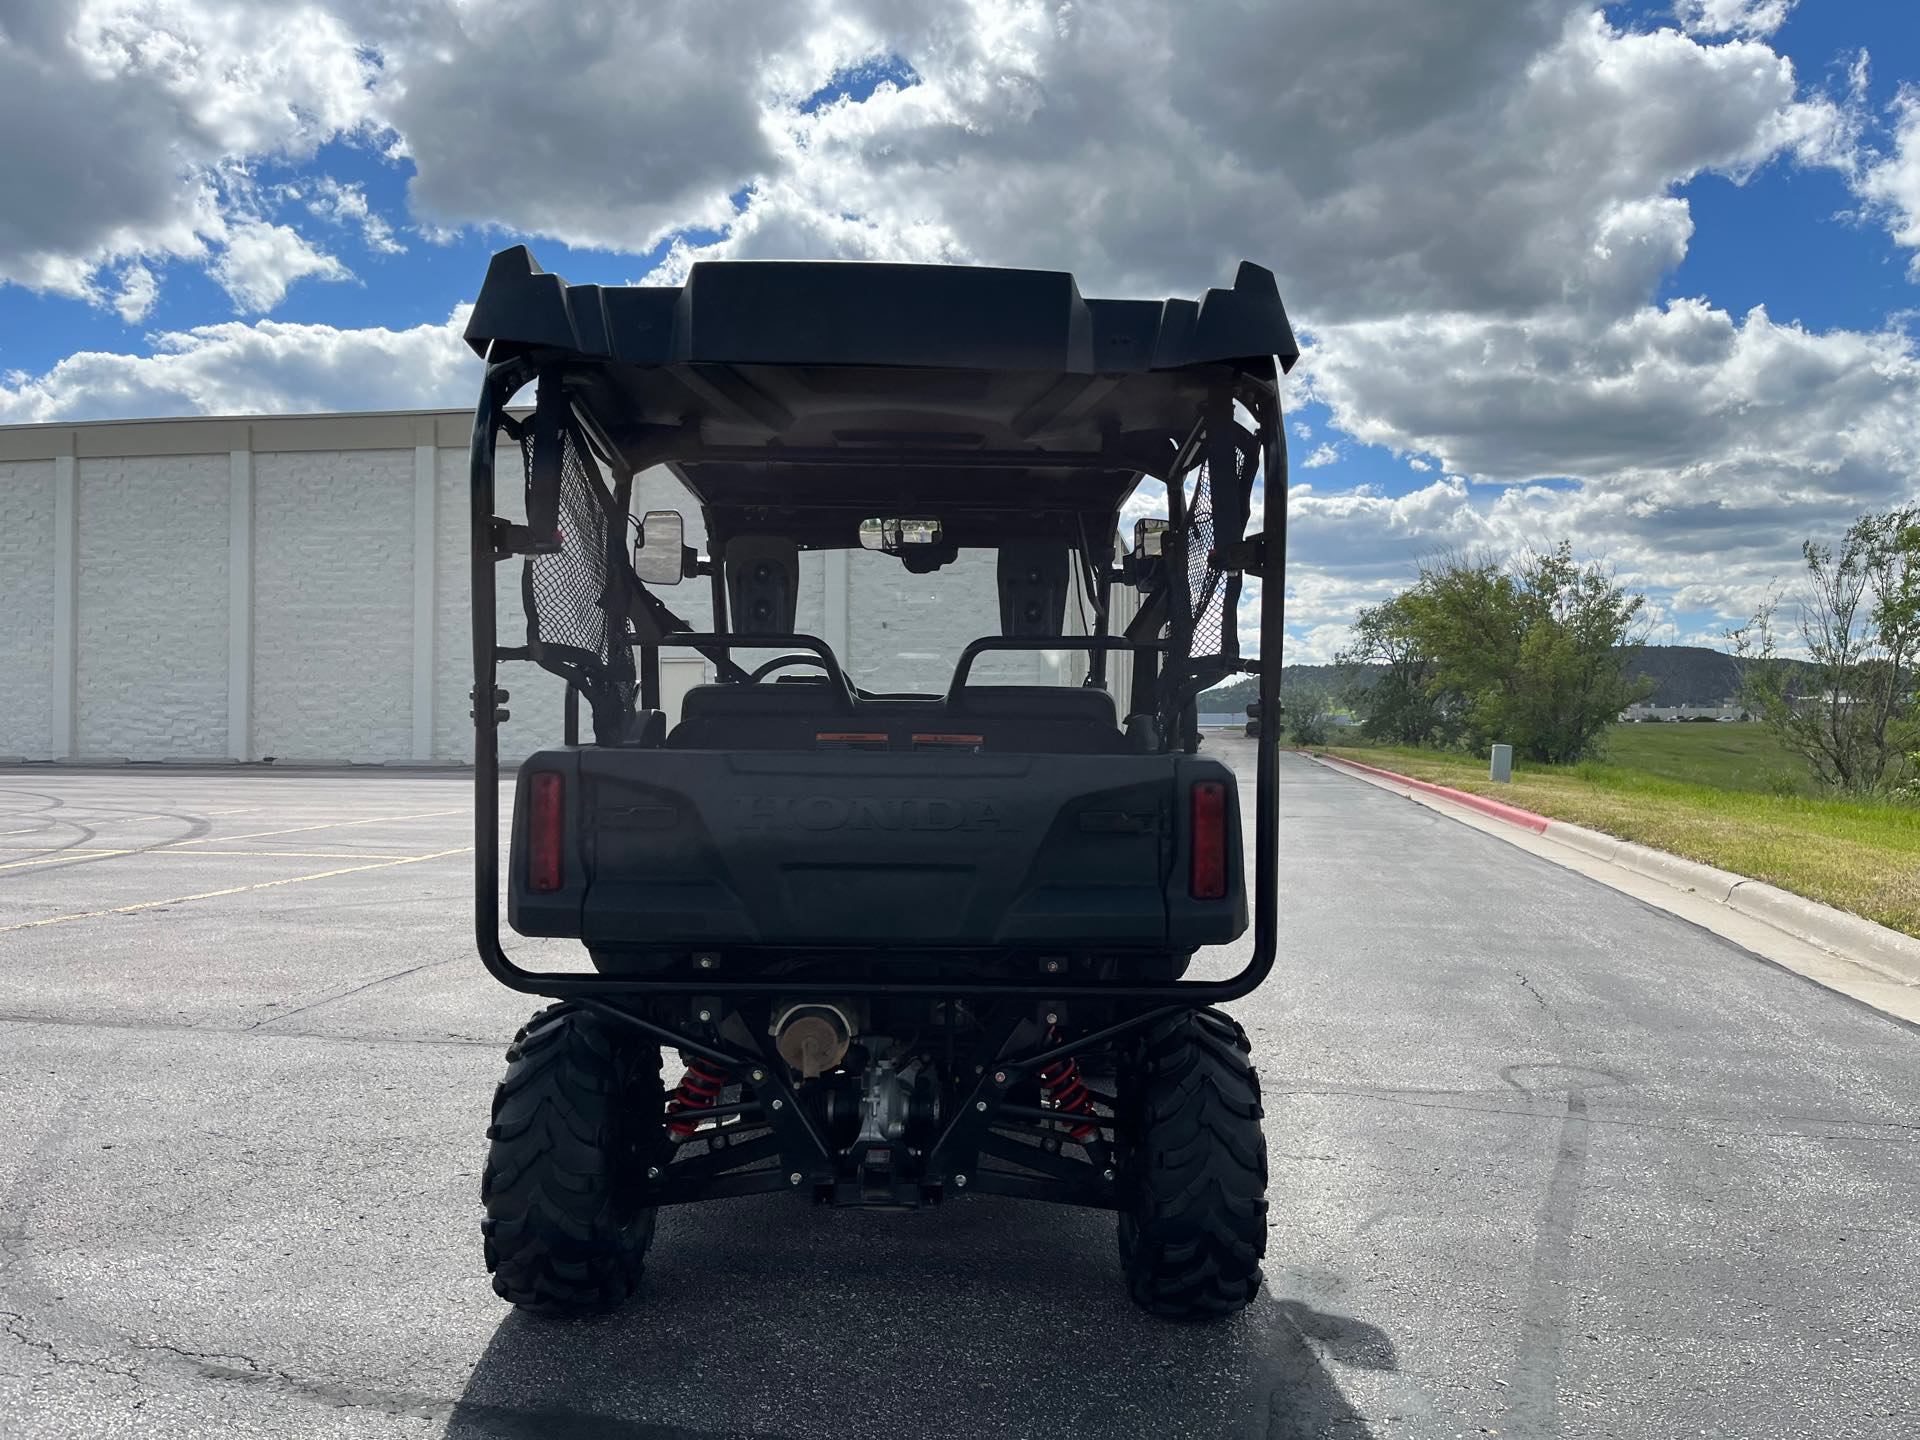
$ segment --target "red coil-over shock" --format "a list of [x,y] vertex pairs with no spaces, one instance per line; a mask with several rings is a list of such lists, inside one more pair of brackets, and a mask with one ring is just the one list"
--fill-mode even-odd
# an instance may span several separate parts
[[669,1114],[686,1117],[669,1121],[668,1130],[676,1140],[686,1140],[694,1134],[699,1121],[699,1113],[715,1106],[723,1089],[731,1081],[731,1071],[701,1057],[695,1057],[690,1063],[669,1105]]
[[[1082,1079],[1077,1059],[1070,1054],[1042,1069],[1039,1075],[1039,1082],[1045,1098],[1052,1109],[1078,1116],[1094,1117],[1092,1098]],[[1088,1123],[1069,1126],[1067,1133],[1075,1142],[1084,1142],[1097,1134],[1097,1124]],[[1064,1038],[1057,1029],[1050,1029],[1047,1036],[1050,1045],[1064,1044]]]

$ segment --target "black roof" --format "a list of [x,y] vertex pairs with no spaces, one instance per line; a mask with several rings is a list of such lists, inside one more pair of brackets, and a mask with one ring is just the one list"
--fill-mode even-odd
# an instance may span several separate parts
[[1083,300],[1073,276],[1065,272],[960,266],[806,261],[699,262],[681,286],[575,286],[542,271],[526,247],[517,245],[494,255],[464,335],[477,354],[495,359],[542,351],[645,366],[708,364],[893,366],[1087,374],[1145,373],[1214,362],[1277,360],[1289,370],[1300,353],[1271,271],[1243,261],[1231,289],[1210,289],[1198,300]]
[[1200,300],[1084,300],[1069,273],[973,267],[832,262],[701,262],[680,287],[570,285],[541,271],[524,246],[495,255],[466,330],[467,342],[486,359],[557,371],[598,445],[634,470],[665,463],[701,502],[711,537],[763,531],[797,535],[808,546],[856,545],[859,519],[884,514],[935,514],[969,546],[1012,533],[1070,535],[1105,529],[1142,474],[1161,476],[1221,382],[1271,391],[1299,353],[1271,271],[1243,262],[1231,289],[1209,289]]

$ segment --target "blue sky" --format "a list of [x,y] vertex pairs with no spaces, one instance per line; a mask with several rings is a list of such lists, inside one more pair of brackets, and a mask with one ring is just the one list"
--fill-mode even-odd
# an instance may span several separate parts
[[1354,610],[1403,584],[1421,555],[1448,548],[1510,549],[1566,536],[1652,596],[1664,639],[1712,636],[1791,570],[1799,539],[1914,494],[1920,227],[1920,5],[1880,0],[1489,1],[1468,11],[1411,0],[1279,1],[1251,12],[1223,1],[1113,0],[1096,22],[1084,7],[987,1],[971,8],[813,0],[741,12],[647,4],[320,0],[293,29],[267,0],[47,4],[0,24],[0,120],[23,139],[0,164],[9,194],[49,196],[0,220],[0,423],[105,415],[463,404],[474,376],[450,323],[500,246],[526,240],[545,267],[577,282],[671,282],[699,257],[831,256],[1043,265],[1074,270],[1088,293],[1193,294],[1248,257],[1274,267],[1310,348],[1295,397],[1292,631],[1299,659],[1330,655]]
[[[271,313],[286,322],[399,329],[443,321],[454,306],[473,296],[493,252],[531,238],[498,224],[422,230],[408,225],[407,190],[417,168],[407,156],[390,156],[379,146],[339,140],[320,145],[311,156],[265,158],[251,169],[250,180],[265,218],[295,225],[353,272],[351,281],[297,281]],[[0,370],[42,372],[77,350],[141,351],[152,334],[225,321],[243,312],[212,276],[189,262],[169,265],[159,300],[139,322],[129,324],[111,309],[74,297],[0,284]],[[576,283],[633,284],[649,274],[667,254],[668,239],[634,252],[575,246],[543,236],[535,241],[542,266]],[[350,224],[315,219],[302,195],[274,196],[283,186],[298,190],[321,174],[362,191],[372,213],[389,220],[400,252],[376,249]],[[836,73],[798,107],[805,113],[840,100],[865,101],[880,84],[911,85],[918,78],[900,57],[886,57]],[[711,242],[720,232],[694,226],[681,234],[694,243]]]

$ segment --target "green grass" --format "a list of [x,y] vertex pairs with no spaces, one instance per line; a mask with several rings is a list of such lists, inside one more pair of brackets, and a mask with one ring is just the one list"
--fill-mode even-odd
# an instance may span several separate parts
[[1758,724],[1637,723],[1614,726],[1601,758],[1609,765],[1672,780],[1709,785],[1717,789],[1774,794],[1793,793],[1812,795],[1815,788],[1803,760],[1789,752],[1768,729]]
[[1920,807],[1892,801],[1848,799],[1813,793],[1803,769],[1757,725],[1642,724],[1616,727],[1604,759],[1566,768],[1517,764],[1512,784],[1490,782],[1485,758],[1396,747],[1329,746],[1328,751],[1512,804],[1740,873],[1920,937]]

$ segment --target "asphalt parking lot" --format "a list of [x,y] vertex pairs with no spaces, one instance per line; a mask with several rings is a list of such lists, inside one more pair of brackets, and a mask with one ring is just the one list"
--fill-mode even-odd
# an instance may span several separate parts
[[450,774],[0,770],[0,1434],[769,1437],[886,1436],[1910,1436],[1920,1432],[1920,1032],[1757,960],[1724,941],[1390,795],[1287,758],[1283,954],[1274,982],[1236,1009],[1254,1037],[1267,1095],[1274,1229],[1265,1295],[1225,1326],[1171,1327],[1133,1311],[1118,1283],[1110,1218],[981,1196],[909,1215],[819,1211],[781,1195],[666,1213],[640,1302],[609,1318],[556,1324],[513,1315],[492,1296],[479,1260],[477,1188],[487,1104],[505,1040],[534,1005],[487,980],[470,945],[470,779]]

